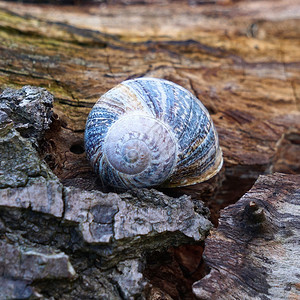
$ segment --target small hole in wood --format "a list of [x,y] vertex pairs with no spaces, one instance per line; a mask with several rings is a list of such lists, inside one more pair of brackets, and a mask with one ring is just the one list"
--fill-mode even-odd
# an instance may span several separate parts
[[75,144],[70,147],[70,151],[75,154],[81,154],[85,152],[84,148],[82,144]]

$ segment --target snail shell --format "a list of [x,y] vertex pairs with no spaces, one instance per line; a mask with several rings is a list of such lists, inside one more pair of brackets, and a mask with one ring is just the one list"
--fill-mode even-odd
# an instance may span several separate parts
[[178,85],[163,79],[147,78],[140,78],[123,82],[103,95],[97,102],[88,116],[85,133],[85,148],[89,160],[104,184],[121,188],[145,187],[161,185],[170,187],[190,185],[204,181],[212,177],[221,169],[223,161],[222,152],[219,146],[217,134],[208,112],[201,102],[187,90]]

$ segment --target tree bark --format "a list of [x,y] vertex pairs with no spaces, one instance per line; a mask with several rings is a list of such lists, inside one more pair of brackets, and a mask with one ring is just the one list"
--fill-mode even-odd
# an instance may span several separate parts
[[82,140],[87,114],[99,96],[123,80],[143,76],[150,76],[168,79],[180,84],[200,98],[211,114],[218,131],[226,168],[214,179],[206,184],[166,192],[176,195],[187,193],[193,197],[206,199],[213,212],[212,220],[217,224],[218,210],[235,201],[251,187],[258,175],[275,171],[298,173],[300,168],[299,153],[299,38],[299,3],[295,0],[284,1],[258,1],[253,3],[244,1],[213,5],[190,6],[185,3],[165,6],[158,3],[145,6],[97,6],[81,8],[25,5],[1,2],[1,45],[0,53],[1,85],[18,87],[27,84],[47,87],[55,96],[54,110],[60,123],[47,137],[47,142],[43,145],[44,155],[56,174],[64,183],[84,187],[97,188],[93,174],[85,158]]
[[[297,0],[261,1],[174,1],[144,1],[147,5],[99,5],[78,7],[24,4],[0,1],[0,79],[1,91],[8,87],[19,88],[25,85],[31,85],[47,88],[54,96],[52,123],[44,136],[40,135],[40,128],[22,126],[16,129],[26,139],[31,136],[30,140],[18,140],[18,132],[13,132],[17,147],[31,148],[32,140],[42,158],[61,182],[48,184],[41,174],[45,171],[53,180],[46,165],[35,156],[26,164],[10,177],[1,176],[1,188],[17,188],[12,186],[18,176],[19,186],[25,187],[32,173],[43,178],[35,179],[47,201],[47,192],[54,197],[69,189],[79,188],[88,193],[95,189],[97,193],[110,191],[98,182],[85,156],[83,144],[83,133],[87,116],[93,105],[100,96],[123,80],[144,76],[164,78],[179,84],[191,91],[208,109],[216,126],[224,156],[224,166],[219,174],[207,182],[189,187],[173,189],[161,189],[167,196],[178,197],[188,193],[193,200],[203,200],[210,209],[212,222],[217,226],[220,209],[236,202],[253,184],[259,175],[277,172],[296,174],[300,172],[300,81],[299,77],[300,63],[300,6]],[[171,264],[164,267],[149,264],[145,271],[158,288],[149,292],[155,297],[162,297],[166,291],[175,299],[192,297],[191,284],[205,273],[202,260],[194,257],[191,252],[202,253],[203,243],[169,250],[167,255]],[[25,215],[32,209],[45,214],[61,214],[64,206],[47,208],[43,203],[33,202],[26,195],[24,202]],[[122,271],[130,277],[129,266],[131,262],[136,275],[140,267],[137,263],[128,261],[114,271],[114,279]],[[8,220],[17,220],[19,215],[13,208]],[[109,290],[113,279],[105,278],[102,283]],[[89,269],[94,278],[101,275],[98,269]],[[159,261],[160,254],[153,255],[148,260]],[[20,120],[14,121],[14,112],[10,117],[16,125]],[[27,229],[33,227],[39,222],[35,220]],[[60,228],[52,219],[54,230]],[[81,224],[79,219],[67,221]],[[137,284],[141,288],[144,283],[141,279]],[[72,269],[64,274],[73,276]],[[89,276],[87,282],[96,285]],[[26,289],[23,280],[19,287]],[[38,236],[36,241],[41,242],[43,237]],[[48,288],[41,283],[41,290]],[[65,248],[55,245],[60,251]],[[22,162],[28,160],[24,154]],[[111,295],[118,295],[114,289]],[[28,196],[34,189],[26,192]],[[25,228],[13,228],[20,231]],[[36,136],[31,135],[35,129]],[[123,1],[113,1],[118,4]],[[125,1],[129,4],[135,1]]]

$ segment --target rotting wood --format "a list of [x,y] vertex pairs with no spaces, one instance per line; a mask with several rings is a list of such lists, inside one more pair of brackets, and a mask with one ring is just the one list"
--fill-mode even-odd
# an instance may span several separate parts
[[29,84],[45,87],[55,95],[55,119],[42,145],[41,153],[64,184],[89,189],[101,189],[85,157],[82,139],[86,116],[98,97],[122,80],[142,76],[153,76],[171,80],[184,86],[201,99],[210,112],[218,130],[225,161],[225,167],[220,174],[207,183],[188,188],[165,191],[174,194],[190,193],[194,199],[205,199],[212,210],[212,220],[217,223],[219,209],[233,203],[249,189],[259,174],[280,171],[288,173],[299,173],[299,135],[300,83],[299,79],[300,59],[299,24],[300,7],[297,0],[280,1],[228,1],[214,5],[190,6],[186,4],[135,6],[109,6],[79,8],[47,6],[22,5],[0,1],[0,83],[2,89],[7,86],[18,87]]
[[299,277],[300,263],[300,250],[299,246],[300,232],[299,228],[300,222],[299,210],[300,200],[300,175],[289,175],[276,173],[273,175],[261,176],[250,191],[245,194],[237,203],[227,207],[221,213],[218,229],[213,231],[207,239],[204,254],[204,260],[211,269],[208,275],[194,284],[193,289],[195,294],[201,299],[299,299],[300,295]]
[[300,60],[299,23],[300,7],[297,0],[283,1],[262,1],[251,3],[243,1],[226,5],[212,5],[190,6],[178,3],[170,6],[107,6],[78,8],[45,6],[23,5],[1,2],[0,35],[2,45],[0,51],[1,83],[3,87],[30,84],[47,87],[55,96],[55,110],[58,122],[55,130],[50,132],[44,147],[44,155],[61,180],[69,184],[98,188],[93,173],[85,158],[82,140],[86,117],[92,106],[99,96],[123,80],[141,76],[153,76],[171,80],[184,86],[200,98],[210,112],[218,130],[225,161],[225,171],[208,183],[170,191],[175,194],[189,193],[195,198],[207,199],[213,212],[212,219],[216,223],[219,209],[235,201],[249,189],[259,174],[277,171],[296,173],[300,170],[299,151],[299,72]]

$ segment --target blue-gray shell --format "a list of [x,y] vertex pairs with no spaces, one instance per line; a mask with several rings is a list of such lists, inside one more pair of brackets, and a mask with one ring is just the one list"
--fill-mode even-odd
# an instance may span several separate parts
[[216,131],[208,112],[201,102],[191,93],[182,87],[167,80],[151,78],[139,78],[123,82],[103,95],[97,102],[88,116],[85,132],[85,147],[87,156],[103,184],[120,188],[148,187],[162,185],[167,187],[184,186],[204,181],[212,177],[221,169],[223,161]]

